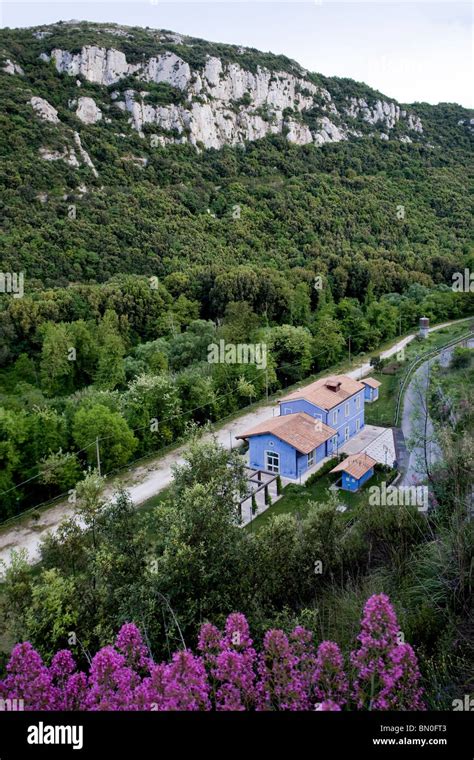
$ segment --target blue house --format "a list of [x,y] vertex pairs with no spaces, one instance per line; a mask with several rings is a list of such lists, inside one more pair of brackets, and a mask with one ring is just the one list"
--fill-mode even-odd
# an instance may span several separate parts
[[250,430],[236,437],[249,440],[249,467],[295,479],[326,457],[329,450],[332,454],[333,441],[336,431],[304,412],[296,412],[290,416],[277,416],[259,424]]
[[362,453],[350,455],[330,471],[333,473],[342,473],[341,488],[353,492],[358,491],[363,484],[373,476],[376,460],[363,452]]
[[261,423],[236,438],[249,440],[249,466],[292,479],[296,479],[322,460],[338,452],[339,447],[364,428],[365,384],[346,376],[340,375],[317,380],[304,388],[293,392],[280,400],[280,415]]
[[377,400],[379,396],[379,392],[378,389],[381,383],[375,379],[370,377],[363,379],[361,382],[365,385],[364,400],[370,403]]
[[334,446],[336,449],[355,435],[364,427],[364,411],[365,387],[363,383],[343,375],[319,379],[302,389],[293,392],[280,400],[280,415],[287,415],[303,411],[334,429],[337,439]]

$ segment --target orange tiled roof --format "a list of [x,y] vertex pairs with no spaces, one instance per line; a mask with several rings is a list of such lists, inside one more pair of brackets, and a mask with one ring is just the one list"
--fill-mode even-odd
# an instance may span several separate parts
[[331,473],[343,471],[357,479],[361,478],[365,474],[376,464],[377,461],[364,452],[362,453],[350,455],[330,471]]
[[336,434],[335,430],[304,412],[293,414],[281,415],[260,423],[248,431],[235,437],[243,439],[262,434],[272,434],[291,445],[302,453],[307,454]]
[[[291,393],[280,400],[282,402],[299,399],[304,399],[316,405],[325,410],[329,410],[341,403],[359,391],[364,389],[364,384],[345,375],[340,375],[327,378],[322,378],[305,387]],[[327,387],[328,382],[334,383],[335,381],[340,383],[339,389],[335,391]]]
[[364,378],[361,382],[367,385],[372,388],[378,388],[381,384],[381,382],[373,378],[369,377],[370,378]]

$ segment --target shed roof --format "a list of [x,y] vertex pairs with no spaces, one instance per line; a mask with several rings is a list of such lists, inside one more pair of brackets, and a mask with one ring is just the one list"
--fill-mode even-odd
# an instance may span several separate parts
[[357,479],[360,478],[376,465],[376,460],[374,459],[364,452],[350,455],[331,470],[331,473],[342,471]]
[[361,382],[368,386],[372,388],[378,388],[381,384],[381,382],[371,377],[367,378],[363,378]]
[[[282,402],[299,399],[304,399],[325,410],[329,410],[341,403],[356,393],[364,389],[364,385],[360,382],[344,375],[339,375],[319,379],[309,385],[297,390],[282,398]],[[334,386],[335,382],[337,385],[337,390],[332,390],[328,385]]]
[[300,452],[306,454],[312,451],[336,434],[335,430],[321,421],[315,419],[305,412],[291,414],[274,417],[258,424],[246,432],[235,437],[242,439],[264,434],[272,434],[292,446]]

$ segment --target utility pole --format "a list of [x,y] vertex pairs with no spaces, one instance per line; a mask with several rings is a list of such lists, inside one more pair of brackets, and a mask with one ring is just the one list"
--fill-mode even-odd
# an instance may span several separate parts
[[97,435],[96,440],[96,451],[97,463],[97,467],[99,478],[101,475],[101,465],[100,461],[99,442],[99,438]]
[[266,400],[268,404],[269,393],[268,388],[268,368],[265,369],[266,385]]

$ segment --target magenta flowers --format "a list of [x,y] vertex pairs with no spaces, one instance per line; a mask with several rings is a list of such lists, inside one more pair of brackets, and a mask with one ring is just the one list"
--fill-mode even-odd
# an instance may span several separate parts
[[359,649],[351,653],[351,661],[356,671],[352,695],[358,709],[392,710],[423,710],[422,691],[418,686],[419,674],[416,657],[410,645],[399,642],[399,633],[397,620],[389,599],[385,594],[371,596],[366,603],[362,621],[361,632],[357,638],[360,644]]
[[78,670],[71,652],[64,650],[58,651],[48,667],[28,642],[16,645],[12,651],[5,678],[0,683],[0,698],[23,700],[24,710],[100,710],[195,711],[292,710],[339,711],[343,709],[402,710],[424,710],[417,659],[411,645],[399,642],[396,616],[387,596],[380,594],[370,598],[365,605],[358,648],[349,655],[354,676],[350,684],[343,656],[337,644],[331,641],[322,641],[316,650],[311,632],[299,626],[288,636],[281,630],[267,630],[259,653],[254,647],[246,617],[239,613],[229,615],[223,632],[208,622],[201,627],[196,654],[186,649],[175,652],[169,662],[155,663],[143,640],[139,629],[130,622],[121,627],[114,646],[105,646],[94,655],[87,674]]

